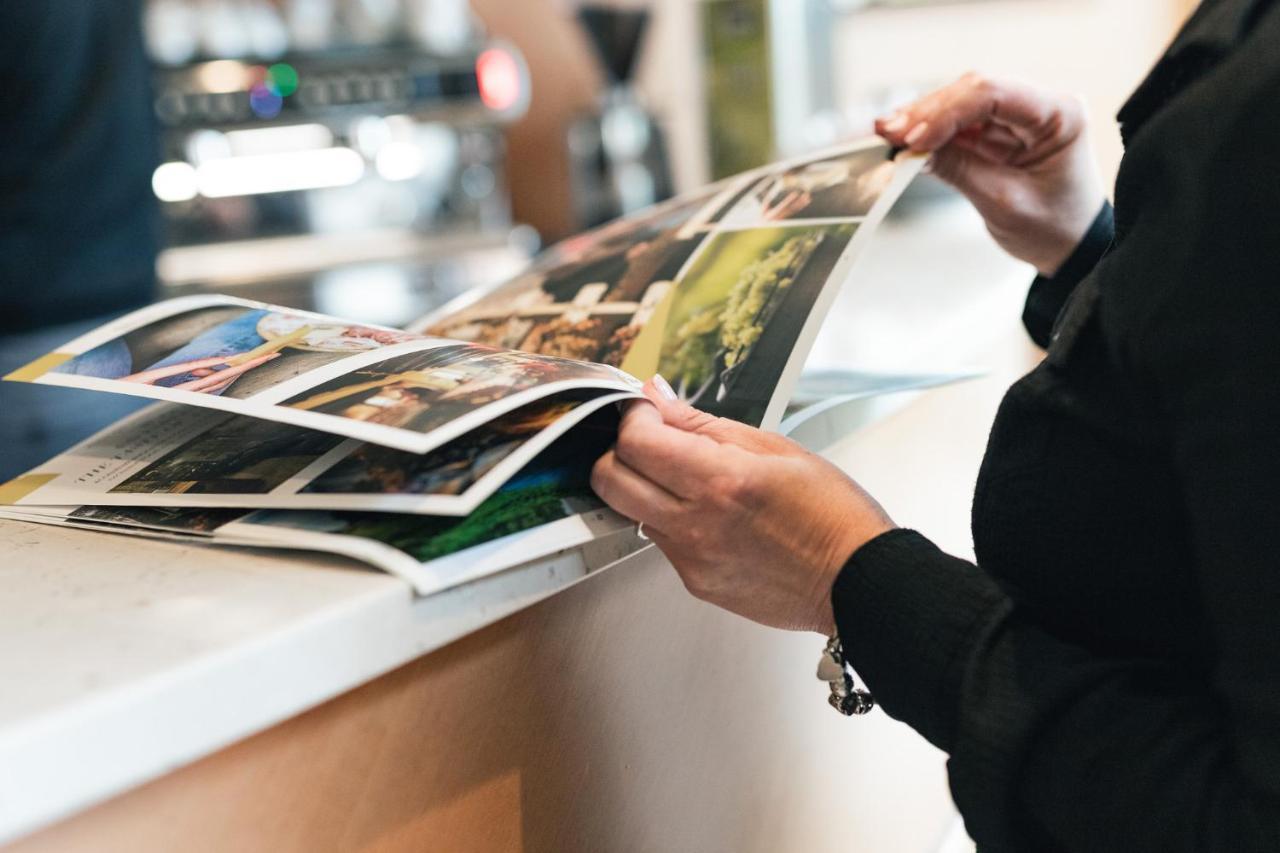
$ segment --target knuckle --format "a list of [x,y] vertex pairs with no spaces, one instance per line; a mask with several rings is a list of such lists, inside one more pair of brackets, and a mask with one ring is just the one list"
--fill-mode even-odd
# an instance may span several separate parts
[[717,419],[711,414],[689,406],[681,409],[672,419],[671,424],[689,431],[697,431],[702,428],[708,423]]
[[725,423],[729,423],[726,419],[712,415],[708,413],[694,410],[696,416],[688,419],[682,427],[688,431],[715,438],[723,432]]
[[742,475],[733,470],[725,473],[714,476],[707,485],[708,491],[713,500],[722,506],[734,506],[741,491]]
[[699,518],[695,525],[691,525],[692,539],[690,545],[690,551],[706,561],[717,563],[724,558],[729,549],[729,544],[733,538],[735,528],[739,523],[739,515],[736,507],[731,510],[717,508]]
[[722,539],[719,533],[718,525],[710,521],[705,516],[688,525],[686,537],[687,550],[701,559],[711,561],[717,560],[723,550],[721,543]]
[[599,496],[603,497],[608,489],[610,484],[609,482],[607,457],[602,457],[593,465],[590,476],[590,486]]
[[747,473],[735,471],[719,475],[711,485],[714,494],[719,500],[723,506],[730,507],[739,506],[746,502],[752,492],[752,479]]
[[761,467],[766,463],[760,457],[739,448],[726,448],[727,463],[721,481],[715,484],[730,505],[740,506],[753,504],[761,491],[762,483]]
[[624,460],[636,458],[640,451],[640,444],[642,440],[636,431],[631,429],[621,429],[618,434],[614,450],[618,457]]
[[763,476],[753,470],[747,470],[743,474],[738,485],[737,497],[740,505],[753,510],[762,503],[768,492]]

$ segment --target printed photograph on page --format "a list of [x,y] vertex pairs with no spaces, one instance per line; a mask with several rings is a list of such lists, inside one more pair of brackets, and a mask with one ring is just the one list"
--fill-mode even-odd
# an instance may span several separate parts
[[701,243],[702,234],[686,240],[680,237],[681,228],[715,195],[709,192],[656,208],[636,218],[627,218],[557,245],[516,280],[441,318],[426,328],[428,334],[524,351],[618,366],[622,364],[635,338],[671,288],[674,279]]
[[774,227],[711,234],[695,261],[685,270],[649,326],[638,337],[622,368],[637,377],[661,373],[683,398],[704,411],[755,425],[760,423],[813,307],[858,228],[857,224]]
[[426,454],[408,453],[285,424],[234,415],[215,414],[164,403],[111,428],[0,487],[0,501],[21,506],[91,505],[192,507],[205,506],[387,510],[431,514],[465,514],[561,433],[579,426],[581,420],[617,399],[617,395],[586,389],[561,393],[514,410]]
[[231,304],[195,308],[148,322],[65,360],[48,372],[64,376],[75,376],[244,399],[352,355],[420,339],[407,333],[319,318],[282,309]]
[[778,224],[841,221],[865,218],[893,178],[895,163],[890,159],[891,149],[887,145],[877,144],[829,157],[803,162],[765,175],[748,183],[732,197],[707,222],[718,230],[748,228]]

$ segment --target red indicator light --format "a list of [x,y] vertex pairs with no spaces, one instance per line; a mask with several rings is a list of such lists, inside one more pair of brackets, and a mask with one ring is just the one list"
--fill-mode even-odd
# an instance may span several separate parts
[[514,57],[506,51],[496,48],[491,48],[481,53],[476,62],[476,71],[480,96],[486,107],[496,111],[506,111],[516,106],[521,98],[523,83],[520,69]]

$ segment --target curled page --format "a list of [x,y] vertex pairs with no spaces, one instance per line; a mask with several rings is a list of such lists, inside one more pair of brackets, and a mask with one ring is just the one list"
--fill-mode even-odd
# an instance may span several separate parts
[[537,559],[611,536],[625,539],[614,552],[637,550],[645,545],[634,536],[634,524],[605,507],[589,488],[590,464],[613,440],[606,430],[560,437],[464,518],[442,518],[385,512],[153,507],[7,507],[0,509],[2,518],[204,543],[322,551],[351,557],[405,579],[419,595],[427,595]]
[[9,375],[5,379],[104,391],[192,405],[317,430],[414,453],[426,453],[500,415],[547,396],[579,389],[636,393],[640,383],[616,368],[355,324],[340,319],[223,296],[195,296],[166,301],[126,315],[75,340]]
[[139,506],[354,510],[456,516],[469,514],[543,450],[571,429],[592,429],[611,438],[618,422],[614,404],[632,395],[584,389],[552,395],[506,413],[425,454],[410,453],[285,424],[161,403],[133,416],[0,487],[0,503],[18,506]]
[[468,294],[414,325],[430,334],[505,348],[614,365],[642,380],[661,372],[684,398],[704,411],[770,429],[777,427],[798,373],[834,297],[872,232],[923,165],[921,157],[898,155],[882,140],[871,139],[772,165],[556,245],[522,276],[482,296]]

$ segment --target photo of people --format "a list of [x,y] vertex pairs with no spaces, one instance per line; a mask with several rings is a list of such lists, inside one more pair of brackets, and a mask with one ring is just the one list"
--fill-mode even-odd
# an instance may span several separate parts
[[890,158],[891,150],[887,145],[875,145],[830,158],[802,163],[747,183],[743,189],[729,199],[711,221],[722,229],[750,228],[773,223],[800,222],[810,220],[840,220],[865,217],[892,179],[896,166]]
[[340,436],[249,417],[232,416],[168,453],[111,489],[113,493],[152,494],[267,494],[345,440]]
[[559,250],[555,258],[572,257],[568,262],[536,266],[509,285],[428,329],[431,335],[577,360],[620,366],[631,345],[702,238],[680,239],[679,230],[706,199],[699,198],[637,222],[623,221],[625,227],[609,226],[579,246]]
[[460,343],[403,355],[362,367],[314,387],[282,404],[288,407],[426,434],[491,404],[528,390],[557,381],[601,381],[616,384],[624,379],[623,375],[608,367],[488,348]]
[[729,182],[725,181],[701,189],[694,193],[676,197],[630,215],[619,218],[585,232],[565,238],[542,252],[528,269],[535,271],[543,271],[576,263],[592,256],[596,257],[621,251],[640,242],[645,242],[657,233],[668,230],[678,233],[684,226],[705,214],[707,206],[724,191]]
[[670,381],[680,394],[701,409],[755,425],[760,422],[813,306],[858,226],[848,225],[796,226],[733,231],[715,235],[679,282],[667,311],[658,346],[657,371]]
[[[32,506],[116,505],[229,506],[265,508],[383,510],[446,516],[464,515],[501,486],[527,462],[569,430],[582,429],[584,420],[630,394],[582,388],[559,392],[519,406],[425,453],[407,452],[279,422],[234,415],[213,416],[181,406],[157,407],[76,447],[23,478],[33,487],[18,489],[16,503]],[[136,450],[142,465],[117,461]]]
[[406,333],[328,321],[271,309],[231,304],[203,307],[177,313],[147,323],[76,356],[57,367],[54,372],[244,399],[292,378],[355,353],[416,339]]

